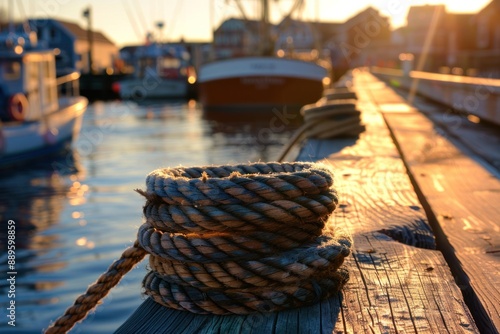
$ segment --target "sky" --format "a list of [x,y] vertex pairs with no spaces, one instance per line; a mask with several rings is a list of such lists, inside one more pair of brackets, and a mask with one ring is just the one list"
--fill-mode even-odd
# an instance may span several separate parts
[[[211,41],[213,29],[225,19],[239,16],[238,8],[234,0],[0,0],[0,7],[12,12],[15,19],[22,19],[28,17],[53,17],[74,22],[86,28],[88,23],[81,13],[90,5],[92,12],[92,28],[102,32],[120,47],[122,46],[144,43],[147,32],[152,32],[166,41],[178,41],[181,37],[188,41]],[[398,27],[406,24],[406,16],[410,6],[429,4],[446,4],[448,12],[477,12],[492,0],[346,0],[305,0],[305,7],[294,17],[306,20],[315,20],[331,22],[342,22],[369,6],[376,8],[384,15],[389,16],[393,27]],[[276,24],[292,5],[292,0],[271,1],[271,21]],[[256,18],[257,0],[241,0],[248,18]],[[157,27],[157,22],[163,22],[164,26],[161,30]]]

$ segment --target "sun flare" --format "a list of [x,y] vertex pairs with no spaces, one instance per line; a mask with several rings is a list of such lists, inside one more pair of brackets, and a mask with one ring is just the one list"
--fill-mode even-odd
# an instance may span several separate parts
[[[479,0],[475,1],[455,0],[412,0],[408,1],[398,0],[379,0],[371,1],[365,0],[353,2],[345,2],[339,5],[339,2],[334,2],[330,0],[319,0],[318,4],[319,8],[313,9],[309,8],[309,15],[316,15],[319,11],[319,19],[326,21],[338,21],[342,22],[359,12],[370,6],[380,11],[382,15],[389,16],[393,27],[397,27],[405,25],[408,12],[411,6],[438,5],[446,5],[446,12],[455,13],[476,13],[489,4],[493,0]],[[315,10],[316,14],[311,13]]]
[[396,0],[387,2],[388,6],[393,3],[394,9],[400,9],[391,12],[390,7],[385,11],[383,6],[380,7],[382,12],[390,17],[394,26],[406,25],[406,18],[409,8],[414,6],[435,5],[445,5],[447,13],[476,13],[486,6],[492,0],[479,0],[475,1],[455,0],[416,0],[406,1]]

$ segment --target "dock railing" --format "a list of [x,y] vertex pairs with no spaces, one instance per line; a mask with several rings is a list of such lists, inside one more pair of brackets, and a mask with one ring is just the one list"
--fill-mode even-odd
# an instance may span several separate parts
[[392,86],[409,90],[411,96],[416,94],[424,96],[447,106],[453,110],[477,116],[479,118],[498,125],[500,124],[500,113],[498,112],[500,105],[500,79],[473,77],[417,71],[410,71],[409,75],[405,75],[403,71],[394,69],[375,67],[371,67],[369,71],[379,78],[387,82]]

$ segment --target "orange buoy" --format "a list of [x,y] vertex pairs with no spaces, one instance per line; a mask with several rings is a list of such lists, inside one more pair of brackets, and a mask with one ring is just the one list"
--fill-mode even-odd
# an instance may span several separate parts
[[23,121],[28,108],[28,101],[25,95],[21,93],[16,93],[10,97],[8,107],[8,112],[9,116],[12,120],[19,121]]

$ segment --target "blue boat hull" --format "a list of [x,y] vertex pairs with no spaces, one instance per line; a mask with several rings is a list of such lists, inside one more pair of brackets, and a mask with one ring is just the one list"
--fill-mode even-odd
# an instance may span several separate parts
[[81,96],[65,100],[64,106],[57,111],[45,116],[42,120],[23,122],[4,123],[0,130],[0,168],[6,168],[51,156],[69,149],[71,146],[72,141],[76,139],[81,128],[83,115],[86,109],[88,101]]

